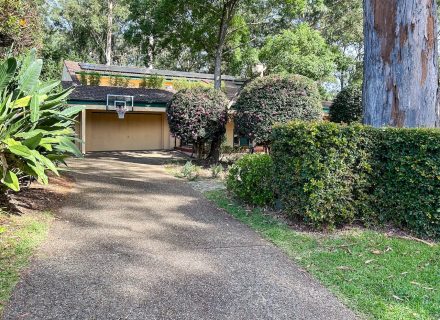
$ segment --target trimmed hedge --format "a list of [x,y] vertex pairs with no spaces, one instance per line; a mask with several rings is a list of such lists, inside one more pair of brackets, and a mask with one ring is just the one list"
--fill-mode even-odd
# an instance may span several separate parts
[[340,125],[332,123],[294,123],[276,126],[273,133],[272,155],[274,164],[275,186],[288,214],[320,227],[334,227],[357,219],[372,223],[385,222],[392,222],[419,235],[440,238],[440,131],[433,129],[375,129],[359,125]]
[[333,103],[330,108],[329,117],[330,115],[330,121],[339,123],[343,123],[362,122],[363,115],[362,94],[362,88],[357,85],[352,85],[354,86],[347,87],[338,93]]
[[304,120],[308,121],[322,119],[322,105],[320,99],[320,94],[315,82],[306,77],[297,75],[273,75],[265,77],[257,78],[247,85],[241,93],[234,107],[236,109],[235,122],[237,133],[254,141],[254,143],[268,145],[270,142],[270,137],[273,125],[277,123],[286,123],[292,120]]
[[273,175],[272,160],[270,156],[266,154],[248,154],[241,158],[230,168],[226,182],[228,190],[232,191],[236,195],[243,200],[254,205],[270,205],[274,203],[273,180]]
[[272,149],[272,154],[274,161],[275,183],[280,199],[289,215],[296,218],[301,217],[307,222],[319,227],[326,226],[331,227],[350,222],[356,217],[361,215],[357,204],[363,197],[364,191],[368,186],[367,176],[371,169],[364,148],[369,142],[369,134],[361,125],[343,126],[333,123],[314,123],[312,124],[296,122],[274,128]]

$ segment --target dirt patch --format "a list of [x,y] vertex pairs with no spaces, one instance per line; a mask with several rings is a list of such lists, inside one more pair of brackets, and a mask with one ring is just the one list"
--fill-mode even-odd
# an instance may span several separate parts
[[49,176],[49,185],[42,185],[36,182],[32,183],[29,188],[24,188],[19,192],[9,194],[10,202],[12,210],[8,213],[15,214],[27,214],[39,211],[55,211],[60,208],[65,198],[73,188],[74,184],[74,179],[69,173],[65,173],[61,176]]

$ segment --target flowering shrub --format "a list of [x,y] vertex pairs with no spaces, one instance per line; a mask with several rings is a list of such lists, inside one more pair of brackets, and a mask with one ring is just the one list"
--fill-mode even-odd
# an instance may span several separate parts
[[168,104],[167,109],[168,121],[171,133],[178,138],[197,144],[205,143],[209,141],[220,131],[225,127],[227,120],[227,107],[229,102],[225,94],[219,90],[207,88],[196,88],[192,89],[185,89],[175,94],[173,98]]
[[238,133],[249,138],[258,144],[268,145],[273,125],[277,123],[284,123],[295,119],[308,121],[322,119],[322,108],[319,91],[315,83],[307,77],[296,75],[273,75],[268,77],[257,78],[244,88],[235,106],[236,111],[235,122]]

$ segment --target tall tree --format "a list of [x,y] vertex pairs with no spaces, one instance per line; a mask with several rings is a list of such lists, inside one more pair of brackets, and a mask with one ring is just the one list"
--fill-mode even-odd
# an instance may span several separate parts
[[42,13],[39,9],[41,5],[40,0],[0,0],[0,58],[1,58],[10,53],[15,54],[19,54],[31,48],[41,48],[43,37],[43,27],[44,21]]
[[106,38],[106,42],[105,55],[106,65],[111,65],[112,61],[112,46],[113,26],[113,12],[114,0],[108,0],[107,3],[107,23]]
[[437,100],[438,86],[437,4],[435,0],[364,0],[365,51],[364,62],[364,84],[363,95],[365,123],[377,127],[385,126],[406,127],[438,127],[440,123],[439,105]]

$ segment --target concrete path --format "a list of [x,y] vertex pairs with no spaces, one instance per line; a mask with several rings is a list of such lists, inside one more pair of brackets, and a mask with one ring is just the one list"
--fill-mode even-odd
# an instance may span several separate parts
[[77,180],[77,187],[55,223],[48,240],[16,288],[9,306],[5,310],[4,319],[203,319],[308,319],[355,319],[355,315],[319,284],[305,274],[281,252],[250,229],[218,209],[187,184],[168,175],[161,165],[171,155],[166,153],[107,153],[72,162]]

